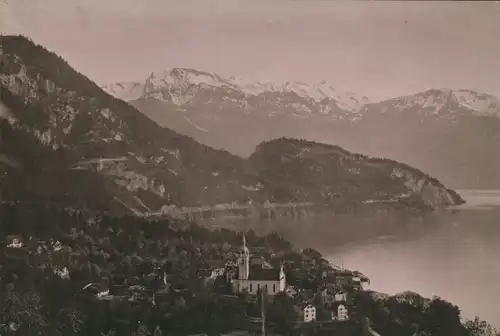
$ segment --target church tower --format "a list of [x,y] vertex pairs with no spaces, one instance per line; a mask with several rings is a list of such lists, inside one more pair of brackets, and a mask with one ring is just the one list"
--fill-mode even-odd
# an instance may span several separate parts
[[279,280],[279,291],[284,291],[286,287],[286,275],[283,268],[283,264],[280,265]]
[[250,255],[249,250],[246,245],[246,239],[244,234],[243,237],[243,245],[240,251],[239,263],[238,268],[238,279],[243,280],[248,280],[249,278],[249,263]]

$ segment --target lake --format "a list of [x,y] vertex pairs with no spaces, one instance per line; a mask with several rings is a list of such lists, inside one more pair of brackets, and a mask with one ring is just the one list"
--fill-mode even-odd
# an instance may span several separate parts
[[458,192],[466,199],[467,204],[439,214],[433,214],[423,219],[423,222],[429,221],[433,225],[423,225],[420,229],[408,228],[393,235],[384,235],[367,242],[338,247],[322,248],[323,252],[331,262],[338,264],[342,263],[346,268],[359,270],[371,278],[371,289],[390,294],[410,290],[427,297],[437,295],[461,307],[463,317],[471,318],[477,315],[496,327],[500,327],[500,190],[463,190]]

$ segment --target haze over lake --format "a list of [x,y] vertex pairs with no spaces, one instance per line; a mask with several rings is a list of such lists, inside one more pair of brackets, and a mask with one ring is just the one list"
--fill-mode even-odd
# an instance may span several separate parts
[[403,238],[399,236],[382,236],[367,243],[345,246],[339,249],[323,250],[331,261],[335,263],[343,262],[345,267],[360,270],[371,278],[371,289],[390,294],[410,290],[427,297],[437,295],[461,307],[463,317],[471,318],[477,315],[486,320],[496,327],[500,327],[500,305],[498,299],[500,295],[500,190],[467,190],[458,192],[466,199],[468,204],[438,215],[433,215],[427,219],[439,225],[427,225],[417,233],[406,234]]

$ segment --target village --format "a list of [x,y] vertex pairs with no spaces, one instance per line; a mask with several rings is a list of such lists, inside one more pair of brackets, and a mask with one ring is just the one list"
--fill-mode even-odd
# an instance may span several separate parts
[[[32,293],[25,299],[43,297],[46,306],[33,306],[29,314],[50,314],[49,309],[79,320],[82,334],[93,334],[95,330],[103,330],[118,334],[147,329],[157,336],[163,331],[171,335],[339,335],[376,335],[393,316],[400,320],[391,327],[398,331],[398,335],[418,335],[418,329],[412,324],[403,325],[401,321],[427,318],[430,306],[447,304],[439,299],[427,300],[412,292],[390,297],[369,290],[370,279],[360,272],[333,265],[314,249],[296,247],[276,233],[258,237],[252,230],[241,232],[219,229],[211,231],[195,225],[183,229],[145,222],[138,226],[138,220],[103,218],[98,220],[89,219],[84,222],[73,221],[69,230],[44,232],[39,236],[25,234],[7,234],[0,241],[0,283],[11,291],[28,279],[45,282],[43,289]],[[4,319],[3,329],[15,330],[21,324]],[[78,328],[72,322],[63,328]],[[3,297],[4,300],[16,299],[16,295]],[[131,252],[123,254],[123,248],[128,246]],[[404,310],[412,305],[410,313]],[[391,334],[390,330],[381,334]]]
[[[250,325],[260,329],[267,324],[262,299],[271,302],[279,295],[288,297],[293,304],[296,318],[294,322],[298,327],[305,324],[346,324],[357,321],[355,298],[356,293],[367,288],[370,280],[359,272],[332,265],[313,249],[301,250],[300,259],[295,255],[279,255],[271,253],[261,246],[247,247],[244,235],[240,246],[232,248],[224,254],[203,262],[204,267],[198,267],[195,272],[196,283],[201,286],[196,289],[186,284],[193,283],[187,274],[182,275],[169,272],[167,265],[155,264],[146,277],[120,278],[118,276],[98,282],[86,284],[77,295],[90,296],[99,301],[126,301],[140,305],[148,303],[154,306],[159,305],[168,310],[167,306],[182,307],[190,296],[198,290],[203,290],[235,299],[243,297],[248,306],[255,306],[258,302],[262,302],[254,314],[246,313]],[[63,278],[67,275],[66,269],[54,269],[54,273]],[[10,247],[21,247],[20,241],[14,239]],[[52,244],[54,251],[61,250],[59,241]]]
[[[218,258],[202,261],[203,267],[196,268],[194,276],[196,281],[190,281],[189,276],[170,272],[168,265],[152,264],[152,269],[143,273],[147,276],[130,278],[118,275],[84,285],[77,294],[98,301],[125,301],[139,305],[145,304],[164,306],[182,306],[188,298],[198,291],[205,291],[231,298],[242,298],[249,307],[263,300],[270,302],[279,295],[288,297],[293,304],[297,318],[294,324],[337,323],[347,323],[356,318],[355,294],[367,288],[370,280],[360,272],[352,271],[332,265],[313,249],[302,250],[300,254],[279,254],[271,253],[264,247],[255,246],[248,248],[244,234],[240,247],[234,246]],[[64,249],[60,241],[38,243],[35,254],[41,254],[48,248],[53,254]],[[261,327],[265,322],[265,309],[255,309],[255,315],[246,314],[249,323]],[[8,250],[22,250],[25,246],[20,238],[12,238],[7,245]],[[68,267],[52,267],[53,274],[63,279],[69,279]],[[196,289],[188,283],[199,285]]]

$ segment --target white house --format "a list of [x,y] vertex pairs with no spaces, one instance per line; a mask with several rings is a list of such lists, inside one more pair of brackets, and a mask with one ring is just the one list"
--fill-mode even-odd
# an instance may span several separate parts
[[286,286],[286,276],[282,267],[278,269],[256,267],[250,268],[250,254],[246,244],[245,236],[243,236],[243,245],[240,252],[240,256],[238,260],[238,268],[236,278],[231,279],[234,292],[242,292],[246,291],[250,294],[256,295],[260,290],[264,290],[270,295],[274,295],[285,290]]
[[57,252],[58,251],[62,250],[63,247],[60,241],[55,241],[57,242],[53,243],[53,251]]
[[303,314],[304,322],[308,323],[316,320],[316,309],[313,305],[309,304],[307,304],[302,308]]
[[106,290],[103,290],[97,293],[96,296],[99,298],[109,295],[110,292],[109,289],[104,289]]
[[53,272],[54,274],[59,276],[62,279],[70,279],[70,275],[69,271],[67,267],[62,268],[64,269],[59,269],[57,266],[53,268]]
[[348,311],[345,305],[341,304],[339,304],[334,312],[334,314],[333,319],[336,320],[341,321],[345,321],[349,319],[348,312]]
[[346,292],[341,290],[335,293],[335,302],[346,302],[347,300],[347,294]]
[[13,248],[21,248],[23,247],[23,243],[20,239],[16,238],[14,238],[10,241],[12,242],[6,246],[8,247]]

